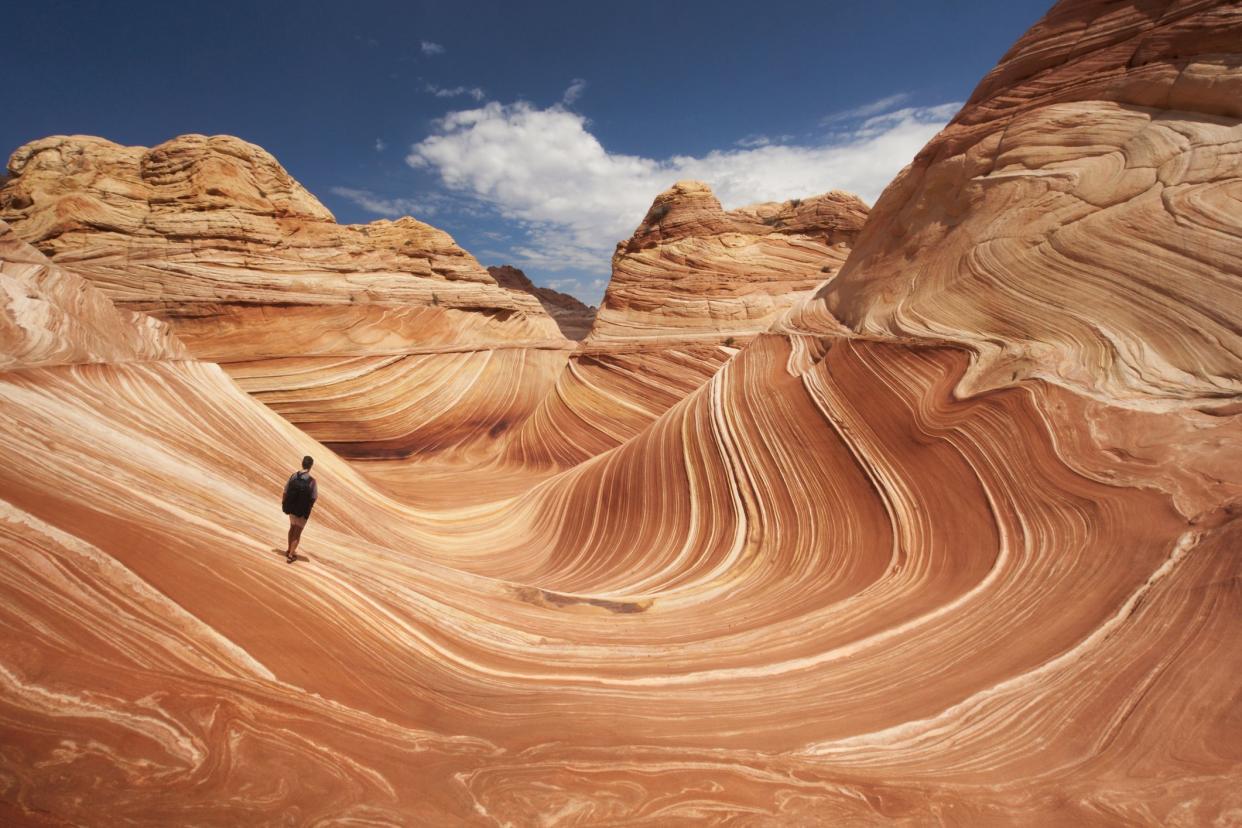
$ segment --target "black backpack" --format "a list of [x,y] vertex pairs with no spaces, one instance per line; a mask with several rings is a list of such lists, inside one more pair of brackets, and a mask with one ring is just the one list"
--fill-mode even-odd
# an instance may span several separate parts
[[284,513],[299,516],[308,516],[311,506],[311,476],[297,472],[289,480],[282,503],[282,509]]

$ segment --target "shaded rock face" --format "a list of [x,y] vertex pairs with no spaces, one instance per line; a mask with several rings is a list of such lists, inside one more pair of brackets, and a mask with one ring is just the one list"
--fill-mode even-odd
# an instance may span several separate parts
[[583,303],[575,297],[549,288],[535,286],[522,270],[508,265],[501,266],[489,266],[487,270],[499,285],[508,289],[521,291],[535,296],[548,314],[554,319],[564,336],[571,340],[582,340],[589,332],[595,316],[596,309]]
[[[878,201],[840,276],[795,304],[704,381],[629,437],[608,434],[609,418],[546,421],[573,446],[613,436],[619,442],[554,475],[484,457],[423,484],[386,477],[384,487],[240,390],[219,365],[183,358],[173,337],[0,234],[0,812],[6,824],[1228,825],[1242,812],[1242,429],[1238,401],[1216,390],[1239,350],[1222,334],[1213,346],[1190,322],[1208,297],[1223,328],[1242,328],[1229,296],[1242,256],[1234,143],[1200,136],[1236,127],[1242,9],[1236,4],[1062,2],[1004,60],[959,118]],[[1175,125],[1190,156],[1156,169],[1175,227],[1115,199],[1163,135],[1117,149],[1133,111]],[[280,551],[286,525],[275,504],[291,465],[315,455],[320,498],[300,549],[309,557],[290,568]],[[1136,267],[1104,267],[1108,228],[1149,252],[1169,289],[1148,293]],[[1050,161],[1046,132],[1015,129],[1019,117],[1051,118],[1074,104],[1092,130],[1066,127]],[[443,393],[436,411],[497,428],[480,397]],[[1047,233],[1046,249],[1011,215],[1035,221],[1043,211],[1076,218]],[[661,388],[638,347],[625,353],[631,382]],[[1085,304],[1059,268],[1077,262],[1081,284],[1105,283]],[[997,141],[997,162],[971,168],[970,153]],[[1118,122],[1116,89],[1141,90]],[[1127,303],[1149,303],[1147,327],[1138,327]]]
[[[220,362],[247,389],[308,432],[357,457],[443,451],[475,438],[479,415],[521,419],[561,369],[568,343],[534,296],[503,288],[445,232],[410,218],[343,226],[265,150],[234,137],[186,135],[147,150],[84,136],[46,138],[17,149],[9,163],[10,178],[0,190],[0,215],[21,238],[91,282],[123,309],[144,312],[167,322],[196,357]],[[459,421],[439,411],[438,398],[478,397],[480,410]],[[511,386],[511,394],[493,397],[497,383]]]

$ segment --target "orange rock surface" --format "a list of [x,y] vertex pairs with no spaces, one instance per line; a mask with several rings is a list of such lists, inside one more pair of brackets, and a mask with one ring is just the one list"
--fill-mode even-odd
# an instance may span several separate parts
[[658,196],[630,240],[619,243],[613,258],[613,275],[587,344],[649,344],[690,339],[718,340],[762,332],[803,293],[820,285],[840,268],[867,215],[867,206],[855,196],[839,191],[793,202],[759,204],[726,213],[705,183],[684,180]]
[[[19,236],[101,288],[121,308],[146,312],[168,322],[195,357],[219,362],[248,390],[312,435],[352,455],[384,455],[441,450],[471,439],[481,421],[523,418],[563,367],[568,343],[534,296],[502,287],[446,233],[411,218],[343,226],[263,149],[233,137],[186,135],[153,148],[127,147],[85,136],[46,138],[17,149],[9,163],[10,178],[0,190],[0,215]],[[457,405],[465,419],[441,412],[444,376],[454,377],[450,398],[458,404],[460,375],[476,377],[475,403]]]
[[725,212],[706,184],[684,180],[658,196],[631,238],[618,244],[612,262],[612,278],[594,324],[544,401],[507,440],[504,457],[522,465],[571,465],[623,443],[708,379],[742,345],[835,274],[843,262],[867,215],[867,206],[852,194],[838,192],[782,203],[764,203]]
[[[1064,1],[1017,43],[954,121],[881,196],[836,279],[787,303],[700,383],[614,445],[559,470],[504,455],[523,428],[454,458],[423,488],[359,469],[241,390],[219,365],[185,358],[176,340],[1,233],[0,552],[0,818],[14,824],[920,825],[1231,825],[1242,811],[1242,588],[1242,432],[1239,399],[1242,143],[1242,7],[1235,3]],[[310,561],[284,564],[278,492],[293,463],[313,453],[321,498],[301,544]],[[676,313],[635,312],[623,328],[667,343],[674,316],[703,320],[691,337],[717,348],[727,332],[687,298]],[[557,420],[569,446],[588,445],[582,421]],[[637,347],[630,374],[647,380]]]

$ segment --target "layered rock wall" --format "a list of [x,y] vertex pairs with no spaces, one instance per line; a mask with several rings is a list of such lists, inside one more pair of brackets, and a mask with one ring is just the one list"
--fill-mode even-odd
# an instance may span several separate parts
[[631,238],[618,244],[612,262],[612,278],[593,326],[558,379],[555,388],[507,442],[506,458],[523,465],[568,466],[625,442],[698,387],[755,334],[766,329],[839,270],[867,215],[866,205],[853,195],[836,191],[811,198],[755,205],[725,212],[706,184],[684,180],[658,196]]
[[[216,365],[182,358],[166,336],[8,242],[0,243],[5,302],[0,341],[18,344],[0,370],[0,732],[0,814],[6,823],[251,823],[482,824],[1229,825],[1242,810],[1242,648],[1242,430],[1232,380],[1241,305],[1231,299],[1242,240],[1234,143],[1201,140],[1240,123],[1228,113],[1239,70],[1239,4],[1066,0],[1018,44],[955,122],[882,197],[838,278],[792,307],[700,384],[619,445],[497,498],[479,500],[474,481],[441,477],[438,498],[391,499],[340,458],[247,395]],[[278,493],[291,465],[313,453],[321,496],[294,566],[284,563]],[[1162,220],[1128,193],[1129,158],[1163,158],[1166,124],[1182,137],[1159,174],[1181,183],[1152,185],[1176,222]],[[1110,266],[1101,251],[1124,257],[1120,233],[1158,269],[1166,290],[1148,290],[1151,272]],[[1060,150],[1019,119],[1059,117],[1075,107]],[[1195,109],[1159,109],[1153,102],[1179,101],[1185,74]],[[970,152],[995,145],[1006,154],[972,167]],[[1117,102],[1108,91],[1140,89],[1149,103]],[[1075,219],[1029,235],[1042,214]],[[973,128],[1012,103],[1022,114]],[[571,445],[587,421],[560,421]],[[1148,124],[1133,148],[1133,106]]]
[[1234,4],[1062,2],[1024,36],[979,86],[966,106],[885,192],[845,269],[822,293],[830,312],[860,334],[959,341],[980,355],[963,387],[982,390],[1025,377],[1040,377],[1110,401],[1147,408],[1228,405],[1242,387],[1242,344],[1235,321],[1242,302],[1242,263],[1235,245],[1242,192],[1242,71],[1236,53],[1242,30]]
[[152,148],[128,147],[85,136],[46,138],[17,149],[9,163],[10,179],[0,189],[0,215],[26,241],[90,281],[123,309],[146,313],[168,322],[195,357],[219,362],[248,390],[315,436],[357,456],[438,452],[475,439],[479,420],[470,403],[457,423],[422,392],[450,381],[451,393],[490,397],[499,389],[503,403],[483,403],[488,415],[520,420],[563,365],[568,342],[534,296],[502,287],[445,232],[410,218],[343,226],[266,151],[233,137],[186,135]]
[[557,324],[564,336],[572,340],[582,340],[589,332],[594,320],[596,309],[583,303],[574,297],[550,288],[535,286],[522,270],[508,265],[487,267],[488,271],[500,286],[513,290],[518,290],[534,295]]

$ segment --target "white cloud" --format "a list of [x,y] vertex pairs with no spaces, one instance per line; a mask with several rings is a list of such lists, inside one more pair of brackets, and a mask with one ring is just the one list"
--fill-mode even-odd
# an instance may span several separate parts
[[476,101],[482,101],[486,94],[484,90],[478,87],[468,87],[462,86],[450,87],[442,87],[429,83],[424,83],[424,90],[439,98],[449,98],[463,96],[467,96],[472,98]]
[[387,148],[387,144],[380,138],[376,138],[374,146],[376,152],[383,152]]
[[562,97],[562,103],[565,107],[571,105],[581,97],[587,86],[587,81],[575,77],[565,91]]
[[588,130],[586,119],[558,104],[542,110],[524,102],[507,105],[492,102],[475,109],[449,113],[436,123],[433,134],[411,148],[407,163],[437,173],[444,185],[492,207],[504,218],[518,222],[527,240],[510,249],[521,264],[545,270],[605,271],[614,244],[630,235],[656,195],[681,178],[707,181],[727,209],[755,202],[803,197],[835,189],[852,191],[871,202],[960,106],[956,103],[879,112],[877,103],[855,109],[872,117],[847,130],[826,133],[818,142],[800,145],[765,144],[662,159],[608,152]]
[[408,215],[430,216],[437,212],[436,206],[424,200],[404,198],[392,198],[378,195],[366,190],[338,186],[331,188],[331,192],[374,214],[392,218]]
[[446,51],[445,47],[440,44],[434,42],[423,40],[420,44],[421,52],[426,56],[433,56],[442,54]]
[[786,143],[792,140],[794,136],[786,134],[783,135],[771,136],[760,134],[746,136],[736,141],[735,146],[746,148],[752,148],[766,146],[773,144],[779,144]]
[[836,112],[821,119],[820,124],[825,125],[864,118],[887,112],[908,101],[911,97],[909,93],[898,93],[856,107]]

